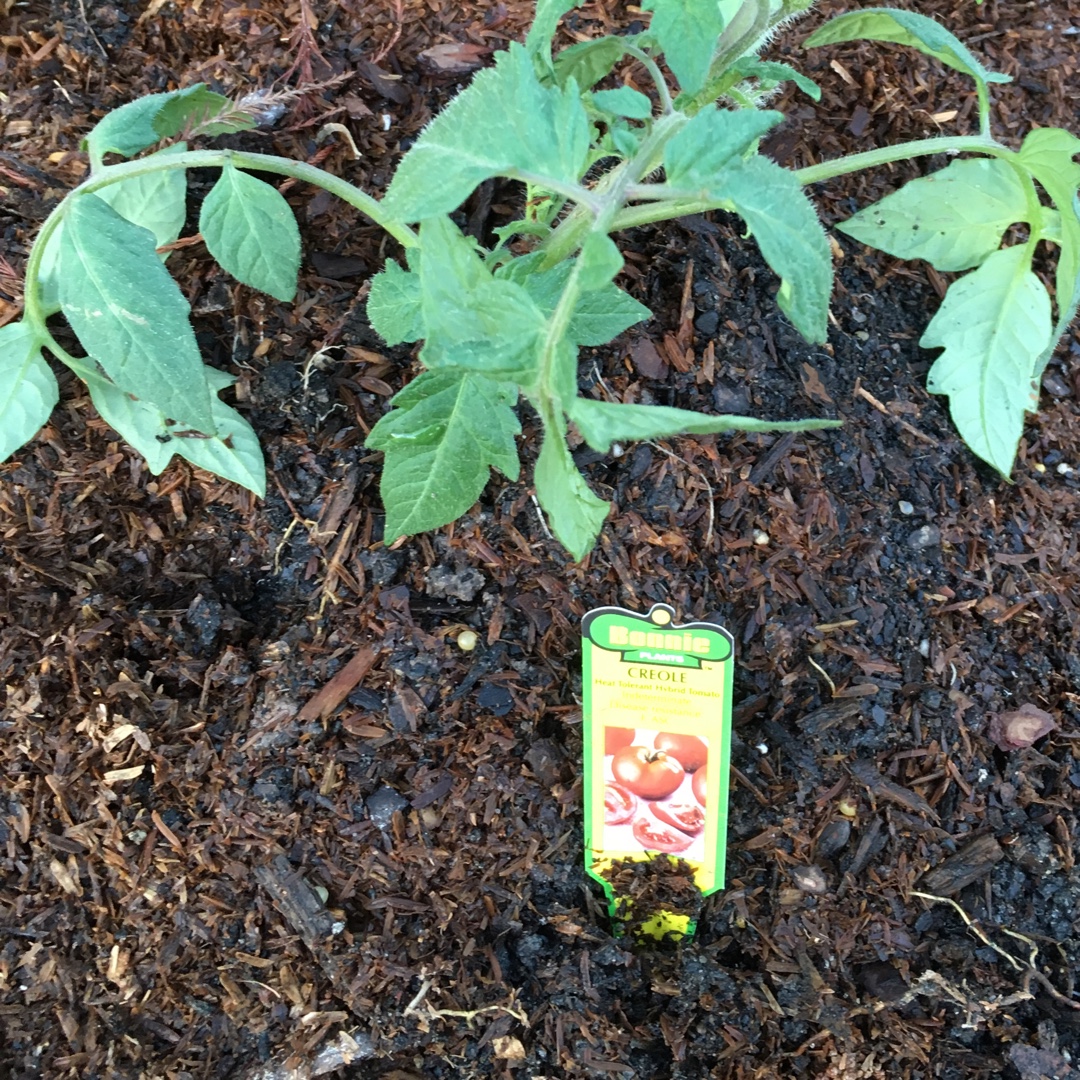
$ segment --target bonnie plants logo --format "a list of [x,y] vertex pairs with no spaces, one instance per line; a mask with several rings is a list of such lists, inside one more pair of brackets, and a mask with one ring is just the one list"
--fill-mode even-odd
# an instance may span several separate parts
[[620,652],[624,663],[645,663],[700,668],[702,661],[719,662],[730,658],[733,652],[733,642],[728,632],[711,623],[692,623],[681,626],[673,625],[674,611],[668,605],[656,604],[645,617],[620,608],[600,608],[590,613],[583,622],[583,635],[603,650]]

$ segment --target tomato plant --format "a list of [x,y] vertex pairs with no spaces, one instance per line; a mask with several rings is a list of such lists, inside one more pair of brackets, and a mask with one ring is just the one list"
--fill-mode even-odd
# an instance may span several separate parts
[[635,733],[635,729],[608,726],[604,730],[604,755],[610,755],[625,747],[633,744]]
[[692,838],[677,830],[645,817],[639,817],[633,824],[633,836],[647,850],[668,853],[677,853],[685,851],[692,844]]
[[608,782],[605,786],[605,823],[609,825],[625,824],[633,818],[637,810],[638,804],[637,798],[626,788],[620,784]]
[[705,823],[705,817],[701,808],[693,802],[655,802],[649,804],[650,811],[661,821],[678,829],[682,832],[691,835],[697,835],[703,830]]
[[692,791],[694,796],[703,808],[707,806],[706,795],[707,785],[706,774],[706,770],[703,768],[694,773],[692,781]]
[[681,764],[665,752],[648,747],[631,745],[621,749],[613,756],[612,771],[615,779],[635,795],[649,800],[664,798],[672,794],[682,782],[685,772]]
[[706,765],[708,750],[706,742],[698,737],[667,732],[661,732],[654,738],[654,746],[679,761],[686,772],[694,772]]

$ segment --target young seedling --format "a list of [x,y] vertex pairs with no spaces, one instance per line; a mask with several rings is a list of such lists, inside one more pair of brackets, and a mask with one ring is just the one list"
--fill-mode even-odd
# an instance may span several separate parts
[[[540,0],[526,43],[511,45],[438,115],[404,156],[382,201],[319,169],[283,158],[226,149],[188,150],[188,141],[254,127],[252,115],[201,86],[139,99],[105,116],[84,140],[91,173],[47,218],[27,261],[24,319],[0,329],[0,461],[33,437],[57,401],[57,384],[43,350],[84,378],[97,410],[159,473],[175,454],[263,494],[262,454],[251,425],[216,396],[231,380],[200,360],[186,301],[158,253],[178,239],[185,216],[186,170],[216,166],[221,176],[201,206],[200,230],[210,254],[235,278],[286,303],[295,293],[301,251],[298,229],[285,198],[253,172],[294,177],[337,195],[385,228],[403,249],[405,266],[392,259],[371,282],[367,315],[389,345],[417,341],[424,371],[395,396],[367,443],[385,454],[382,482],[386,540],[439,527],[469,510],[495,468],[511,479],[519,477],[517,404],[525,397],[544,430],[533,482],[556,537],[579,559],[591,548],[610,509],[577,472],[566,441],[570,423],[599,453],[622,441],[734,430],[801,430],[835,425],[826,419],[780,423],[595,399],[578,393],[578,348],[606,344],[650,312],[614,283],[624,262],[612,236],[634,226],[717,209],[738,213],[780,281],[776,302],[807,341],[825,341],[832,276],[830,248],[805,187],[863,168],[940,152],[967,155],[858,213],[838,228],[854,238],[900,257],[925,259],[940,271],[969,271],[953,283],[921,342],[944,350],[929,372],[930,391],[948,395],[954,421],[972,450],[1008,477],[1040,376],[1080,304],[1079,138],[1061,129],[1036,129],[1014,150],[991,135],[989,84],[1009,79],[989,71],[940,23],[912,12],[872,7],[835,18],[808,38],[810,47],[865,38],[910,46],[973,78],[978,101],[979,132],[917,140],[790,172],[758,152],[759,139],[784,118],[761,105],[787,79],[816,100],[817,86],[788,66],[757,57],[777,26],[809,7],[811,0],[645,0],[647,31],[581,42],[556,53],[552,38],[573,0]],[[498,244],[486,250],[465,236],[451,217],[479,183],[497,176],[521,183],[523,216],[497,230]],[[1042,241],[1059,249],[1053,299],[1031,268]],[[45,320],[62,312],[86,355],[76,358],[57,342]],[[1015,223],[1026,226],[1026,241],[1002,248],[1005,234]],[[630,70],[646,87],[601,83]]]

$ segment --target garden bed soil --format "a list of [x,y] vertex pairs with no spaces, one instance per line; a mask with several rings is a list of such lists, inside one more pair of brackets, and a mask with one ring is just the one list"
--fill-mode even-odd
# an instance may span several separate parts
[[[81,384],[61,371],[62,401],[42,435],[0,468],[0,678],[7,690],[0,728],[0,975],[1,1075],[14,1078],[288,1078],[330,1071],[353,1077],[944,1078],[1075,1076],[1080,1066],[1078,803],[1080,686],[1080,347],[1074,332],[1051,364],[1010,485],[970,456],[923,379],[932,357],[916,345],[948,282],[922,264],[900,264],[839,236],[830,343],[807,347],[775,308],[775,280],[731,217],[710,215],[625,235],[625,284],[656,316],[612,346],[583,356],[582,387],[614,398],[771,417],[840,416],[843,429],[807,435],[695,437],[576,455],[592,486],[617,504],[594,553],[576,566],[547,534],[527,485],[494,477],[479,504],[454,526],[384,547],[377,487],[380,459],[363,438],[418,366],[409,349],[387,349],[364,321],[366,282],[394,249],[374,226],[324,195],[291,185],[306,251],[297,303],[281,306],[234,284],[196,243],[173,254],[208,361],[238,377],[234,399],[260,433],[272,472],[266,501],[182,464],[156,478],[96,415]],[[531,4],[312,4],[309,50],[298,4],[6,2],[0,40],[0,322],[16,316],[29,241],[50,208],[87,170],[78,142],[103,112],[142,94],[203,80],[231,95],[321,82],[240,145],[316,162],[378,193],[411,137],[491,53],[524,34]],[[643,943],[616,933],[582,863],[579,617],[598,604],[644,609],[658,600],[731,629],[738,647],[728,888],[707,900],[692,941]],[[959,75],[896,46],[847,45],[801,54],[796,44],[840,4],[831,1],[773,44],[823,85],[819,105],[792,92],[767,152],[789,166],[972,123],[973,87]],[[1011,140],[1040,125],[1076,126],[1078,3],[930,0],[912,6],[941,19],[1014,83],[993,88],[995,124]],[[940,162],[922,161],[823,185],[813,193],[827,224]],[[484,184],[460,220],[486,236],[520,197],[511,185]],[[1029,748],[1008,749],[1000,717],[1026,705],[1047,711],[1058,727]],[[566,41],[640,17],[599,1],[565,20]],[[525,462],[536,456],[538,425],[523,409]],[[213,176],[193,174],[193,209]],[[480,637],[473,652],[455,644],[464,628]],[[643,896],[666,885],[643,872]]]

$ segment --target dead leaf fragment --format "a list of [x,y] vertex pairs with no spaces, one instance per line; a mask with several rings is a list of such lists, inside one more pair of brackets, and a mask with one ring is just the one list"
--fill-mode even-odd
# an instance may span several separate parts
[[1028,702],[1016,710],[999,714],[991,719],[988,730],[988,736],[1000,749],[1007,751],[1023,749],[1032,746],[1036,741],[1052,731],[1056,730],[1058,726],[1052,715]]
[[524,1046],[520,1040],[512,1036],[497,1036],[492,1040],[492,1044],[496,1058],[508,1061],[523,1061],[526,1057]]
[[435,45],[419,53],[418,59],[423,69],[431,74],[456,75],[468,74],[482,67],[491,50],[482,46],[468,43],[455,42]]
[[667,364],[651,340],[642,337],[631,347],[630,354],[634,367],[639,374],[651,379],[663,379],[667,373]]

